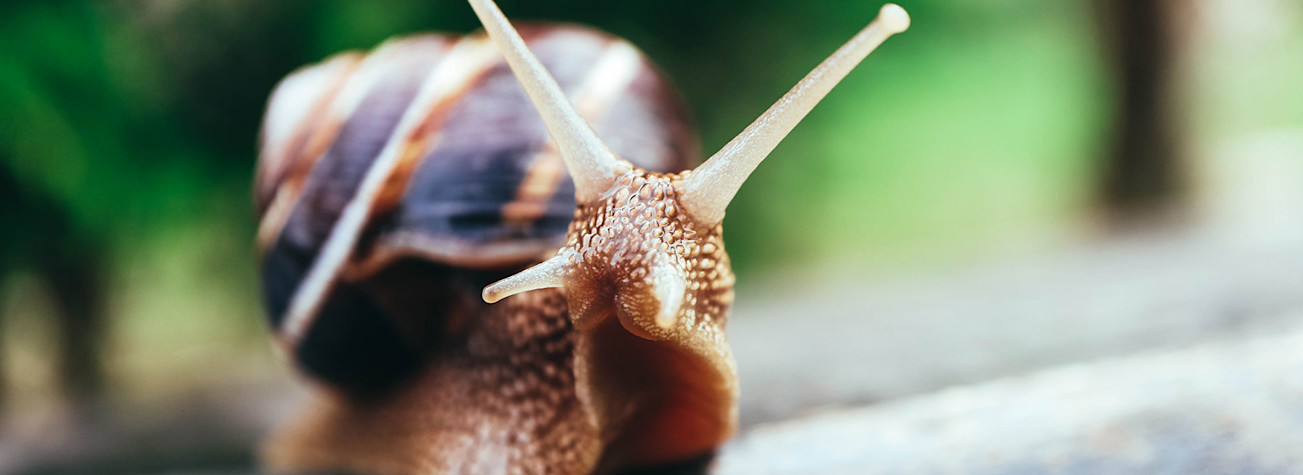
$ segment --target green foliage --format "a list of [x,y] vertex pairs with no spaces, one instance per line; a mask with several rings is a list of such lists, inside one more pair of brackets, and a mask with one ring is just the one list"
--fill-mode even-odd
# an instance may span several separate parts
[[[149,368],[149,374],[170,374],[181,380],[206,359],[223,362],[234,351],[268,352],[260,336],[238,345],[223,342],[259,332],[250,184],[256,157],[257,133],[266,98],[278,80],[294,69],[347,49],[369,49],[392,36],[430,30],[464,33],[478,27],[469,7],[456,0],[328,1],[11,1],[0,7],[0,170],[12,178],[12,192],[44,205],[6,208],[8,255],[17,259],[42,243],[67,242],[106,254],[112,267],[110,304],[115,323],[113,368]],[[829,97],[759,170],[731,210],[727,226],[729,247],[743,280],[762,271],[835,262],[845,266],[874,266],[903,255],[966,251],[1030,228],[1053,225],[1086,209],[1106,102],[1088,8],[1078,3],[1013,0],[974,2],[905,2],[915,18],[912,31],[891,40]],[[856,0],[750,2],[678,0],[612,2],[591,0],[501,1],[512,18],[584,22],[628,38],[647,52],[675,79],[699,121],[706,154],[723,144],[875,14],[878,4]],[[158,359],[159,350],[186,357]]]

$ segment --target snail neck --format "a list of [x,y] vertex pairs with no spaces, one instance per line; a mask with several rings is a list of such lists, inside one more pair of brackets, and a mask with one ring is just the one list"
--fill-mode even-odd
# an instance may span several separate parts
[[360,397],[318,390],[313,400],[289,426],[279,429],[264,452],[269,471],[289,473],[335,472],[342,469],[362,473],[503,473],[514,467],[525,467],[527,472],[590,473],[596,465],[602,448],[598,433],[574,392],[574,333],[567,315],[564,299],[556,289],[520,294],[491,307],[470,295],[468,299],[478,305],[464,321],[468,327],[449,336],[437,352],[410,381],[385,394]]
[[577,395],[591,414],[603,440],[604,452],[600,467],[644,467],[668,461],[693,460],[708,456],[735,432],[737,419],[736,406],[737,395],[736,373],[731,354],[707,356],[674,342],[648,340],[629,332],[618,319],[613,317],[603,319],[589,330],[577,332],[575,370]]

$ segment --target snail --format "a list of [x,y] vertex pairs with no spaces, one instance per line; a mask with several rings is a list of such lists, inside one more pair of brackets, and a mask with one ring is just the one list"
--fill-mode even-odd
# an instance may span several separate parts
[[300,473],[607,473],[646,468],[700,466],[736,431],[738,383],[725,332],[734,279],[721,236],[724,211],[748,175],[837,82],[885,39],[908,28],[909,18],[902,8],[888,3],[876,18],[710,159],[693,169],[697,140],[676,93],[652,62],[628,42],[593,29],[563,24],[511,24],[491,0],[469,0],[485,31],[461,37],[436,34],[393,39],[369,54],[345,53],[293,73],[274,89],[265,115],[254,189],[260,218],[258,240],[264,298],[276,345],[317,388],[314,402],[273,436],[263,455],[270,471]]

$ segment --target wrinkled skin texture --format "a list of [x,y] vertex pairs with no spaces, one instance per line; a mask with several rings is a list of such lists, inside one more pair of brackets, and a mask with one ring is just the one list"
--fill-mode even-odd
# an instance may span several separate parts
[[601,449],[595,429],[574,393],[574,333],[566,315],[564,298],[557,291],[547,290],[514,296],[495,306],[478,305],[479,311],[464,319],[467,337],[449,345],[406,384],[390,393],[364,400],[323,391],[293,424],[276,433],[264,454],[270,472],[335,473],[341,470],[358,473],[587,473],[596,465]]
[[[565,290],[574,324],[578,331],[576,362],[578,395],[591,411],[607,445],[607,462],[622,465],[642,465],[667,460],[680,460],[711,451],[735,432],[737,385],[735,365],[724,333],[734,280],[723,246],[720,225],[700,226],[678,203],[676,185],[684,175],[651,173],[635,169],[620,178],[612,189],[594,203],[580,205],[561,255],[570,255],[571,267]],[[682,293],[671,294],[682,302],[663,301],[657,286],[673,286],[670,279],[681,279]],[[680,305],[671,322],[656,321],[662,305]]]

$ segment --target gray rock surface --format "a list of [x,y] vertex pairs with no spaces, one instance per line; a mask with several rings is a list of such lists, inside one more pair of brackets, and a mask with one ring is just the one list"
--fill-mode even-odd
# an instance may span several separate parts
[[1296,311],[1303,311],[1303,233],[1280,232],[1251,239],[1189,230],[1110,240],[1044,256],[980,266],[971,271],[925,279],[869,283],[856,279],[784,279],[783,285],[741,288],[729,331],[742,382],[741,415],[744,426],[790,418],[813,410],[873,403],[1079,362],[1271,333],[1303,321]]
[[[1007,378],[853,410],[835,411],[795,420],[755,427],[721,453],[716,474],[805,473],[970,473],[989,474],[1056,473],[1172,474],[1195,473],[1303,473],[1303,324],[1277,334],[1235,341],[1207,343],[1186,348],[1070,365],[1024,376]],[[1288,319],[1303,323],[1303,313],[1292,313]]]

